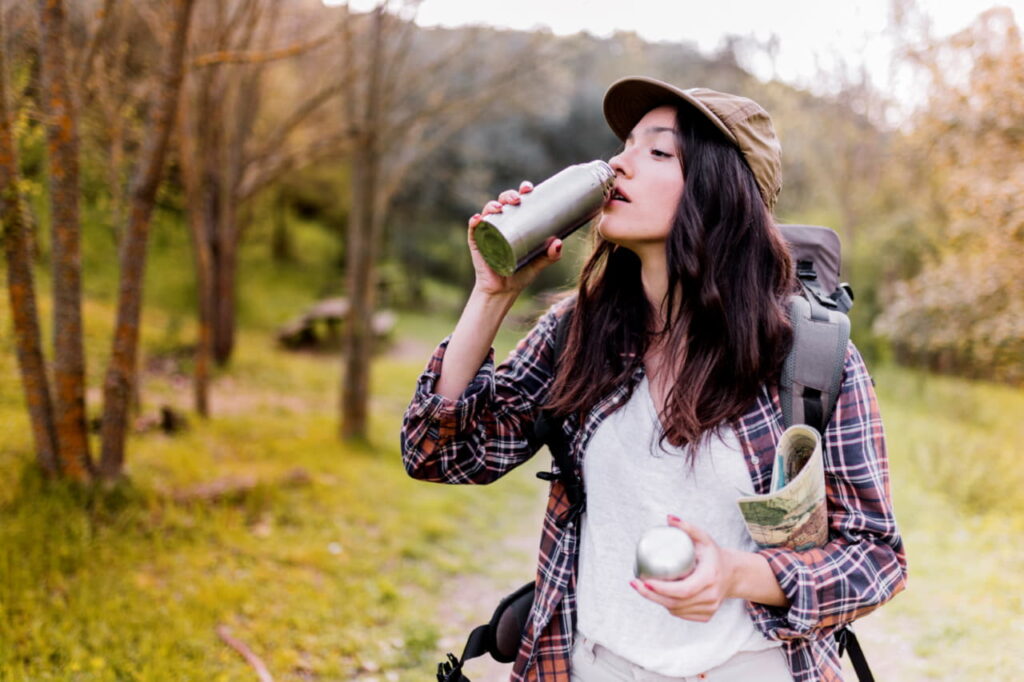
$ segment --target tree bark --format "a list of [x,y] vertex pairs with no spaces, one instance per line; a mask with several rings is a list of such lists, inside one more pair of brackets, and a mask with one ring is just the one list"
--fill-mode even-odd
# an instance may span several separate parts
[[19,163],[8,108],[4,17],[0,11],[0,212],[3,216],[5,253],[8,267],[8,287],[19,367],[35,445],[37,463],[48,476],[56,476],[59,472],[55,426],[37,311],[31,253],[27,236],[27,228],[18,187],[20,178]]
[[[244,65],[232,67],[235,72],[225,90],[222,110],[219,114],[223,123],[220,139],[221,147],[220,157],[221,163],[216,172],[219,187],[217,210],[216,306],[214,332],[214,357],[220,366],[226,365],[233,352],[236,331],[237,277],[238,250],[241,243],[244,218],[240,219],[242,201],[239,190],[246,163],[245,144],[251,137],[259,107],[261,84],[261,65]],[[257,8],[250,13],[242,45],[248,47],[252,42],[263,17]],[[267,19],[268,31],[272,29],[281,6],[275,5]]]
[[295,259],[293,245],[288,224],[289,203],[288,198],[283,190],[277,190],[273,205],[273,218],[274,218],[270,252],[272,263],[292,263]]
[[186,211],[196,272],[198,328],[193,384],[194,409],[202,417],[209,417],[210,364],[212,360],[212,336],[211,325],[213,312],[212,267],[212,251],[208,234],[204,228],[202,190],[198,175],[196,141],[194,135],[193,108],[187,97],[181,97],[180,102],[178,129],[180,168],[185,194]]
[[[419,89],[421,77],[464,55],[468,42],[430,64],[422,64],[415,74],[404,74],[407,54],[401,47],[403,38],[394,31],[413,30],[411,20],[397,19],[384,11],[386,3],[379,3],[373,14],[369,35],[371,45],[358,52],[368,60],[365,97],[358,102],[350,95],[346,118],[354,122],[356,144],[351,157],[351,204],[346,245],[347,290],[351,305],[344,340],[344,372],[342,380],[340,436],[347,440],[367,440],[370,372],[374,340],[372,322],[376,300],[376,268],[388,206],[413,164],[475,119],[489,105],[508,92],[507,84],[527,69],[528,60],[539,60],[538,50],[525,51],[515,56],[532,55],[527,59],[510,59],[508,71],[462,93],[446,92],[432,83],[410,100],[409,91]],[[346,63],[353,65],[356,51],[350,49],[354,42],[346,33]]]
[[341,403],[341,438],[351,441],[366,441],[368,434],[368,402],[370,382],[370,364],[373,342],[372,318],[375,306],[377,249],[380,240],[381,216],[378,185],[380,170],[379,139],[382,59],[383,7],[378,5],[374,18],[367,94],[352,166],[352,211],[349,219],[347,253],[347,287],[350,304],[344,339],[344,370]]
[[120,251],[121,269],[117,316],[111,358],[104,384],[104,411],[102,429],[102,456],[100,464],[100,477],[109,480],[119,477],[122,471],[131,391],[136,380],[137,352],[148,229],[176,111],[183,75],[183,66],[193,0],[174,0],[172,38],[159,78],[158,88],[151,108],[144,145],[132,184],[129,218]]
[[235,235],[237,231],[235,223],[236,215],[233,209],[224,212],[215,232],[214,242],[216,246],[214,252],[212,324],[211,325],[214,362],[219,366],[226,366],[232,354],[235,340],[236,306],[237,293],[236,288],[237,250],[239,245]]
[[54,409],[60,467],[63,474],[74,480],[87,480],[93,469],[86,430],[85,367],[81,313],[81,286],[78,141],[76,112],[68,85],[66,57],[66,20],[63,0],[39,0],[41,38],[40,57],[43,108],[46,124],[49,169],[52,231],[54,335]]

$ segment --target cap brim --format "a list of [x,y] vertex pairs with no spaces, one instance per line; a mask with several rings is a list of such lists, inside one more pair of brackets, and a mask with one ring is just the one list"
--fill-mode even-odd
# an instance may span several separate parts
[[685,104],[690,106],[710,121],[734,144],[738,144],[735,136],[725,125],[714,112],[701,102],[682,90],[662,81],[644,77],[628,77],[619,80],[612,84],[605,93],[603,104],[604,115],[608,124],[619,139],[625,141],[634,127],[646,113],[659,106]]

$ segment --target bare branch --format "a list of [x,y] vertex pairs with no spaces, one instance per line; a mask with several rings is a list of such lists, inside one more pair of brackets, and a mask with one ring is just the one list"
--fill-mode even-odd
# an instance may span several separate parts
[[466,51],[478,38],[475,33],[470,33],[461,41],[445,54],[440,57],[425,64],[419,69],[411,73],[401,80],[405,83],[435,83],[434,74],[445,73],[451,64],[464,57]]
[[260,0],[243,0],[235,6],[233,14],[224,21],[224,9],[227,9],[228,2],[219,2],[220,10],[217,17],[221,20],[220,27],[226,28],[225,35],[229,43],[232,39],[235,28],[248,27],[248,22],[243,23],[243,18],[250,18],[255,14],[260,14],[257,10]]
[[325,87],[304,102],[283,122],[267,137],[260,150],[252,154],[252,161],[257,162],[277,152],[283,145],[288,136],[319,109],[336,96],[343,94],[349,90],[354,79],[354,74],[347,69],[342,80]]
[[442,115],[446,115],[453,111],[467,108],[478,102],[492,101],[499,95],[505,94],[510,83],[515,79],[523,76],[527,73],[521,65],[517,64],[499,73],[494,77],[489,79],[483,87],[467,91],[454,91],[446,93],[444,97],[432,97],[433,103],[426,107],[414,109],[402,118],[388,126],[388,134],[392,131],[399,131],[413,126],[416,120],[425,119],[434,119]]
[[[390,60],[385,60],[384,74],[382,79],[382,83],[395,83],[399,82],[400,75],[407,61],[406,57],[410,52],[409,47],[415,34],[420,29],[414,24],[415,12],[407,20],[395,19],[400,21],[401,33],[396,42],[396,46],[392,53],[394,57]],[[433,75],[440,72],[432,71]],[[415,5],[418,10],[418,1]]]
[[160,8],[153,3],[143,2],[133,4],[140,17],[148,27],[150,36],[158,42],[161,52],[169,49],[170,36],[166,32],[166,18]]
[[87,83],[91,74],[93,61],[100,45],[106,42],[111,29],[115,12],[115,6],[118,0],[104,0],[103,6],[99,13],[100,21],[99,25],[91,37],[79,66],[77,77],[77,82],[81,84]]
[[240,654],[255,671],[260,682],[273,682],[273,678],[265,664],[245,643],[231,635],[230,629],[226,625],[220,624],[216,629],[218,636],[229,646]]
[[337,156],[344,156],[358,136],[352,130],[344,130],[328,137],[318,139],[308,145],[279,154],[265,157],[259,161],[252,163],[246,171],[238,189],[238,202],[245,201],[287,173],[307,167],[315,163]]
[[312,41],[297,44],[278,49],[252,52],[248,51],[228,50],[204,54],[193,59],[190,66],[195,69],[223,64],[250,64],[271,62],[294,57],[306,53],[330,42],[337,34],[333,31]]

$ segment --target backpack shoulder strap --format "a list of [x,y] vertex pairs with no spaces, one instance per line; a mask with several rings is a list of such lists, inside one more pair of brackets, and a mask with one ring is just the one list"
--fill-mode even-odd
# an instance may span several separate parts
[[[542,409],[534,425],[533,440],[541,444],[546,444],[553,458],[558,473],[541,471],[537,473],[537,477],[546,481],[560,480],[563,484],[570,503],[569,509],[559,520],[559,524],[563,525],[576,519],[585,509],[585,494],[582,481],[576,476],[575,465],[571,456],[571,444],[563,429],[565,417],[557,415],[549,409]],[[553,363],[557,365],[566,346],[569,330],[575,308],[569,308],[558,321],[555,332],[555,341],[552,351]]]
[[831,418],[839,393],[850,334],[850,319],[840,310],[827,308],[803,285],[803,292],[790,298],[790,317],[793,327],[793,345],[784,363],[779,388],[785,428],[797,423],[812,425],[822,434]]
[[[809,424],[823,434],[832,416],[838,397],[850,334],[850,322],[846,314],[836,307],[826,307],[805,282],[801,281],[802,294],[793,295],[790,300],[790,316],[793,327],[793,346],[784,363],[779,389],[785,428],[797,423]],[[840,658],[847,651],[859,682],[875,682],[866,657],[851,627],[847,625],[835,633]]]
[[[546,408],[541,410],[534,424],[534,440],[541,444],[547,444],[556,460],[559,470],[563,469],[561,458],[569,443],[561,444],[565,437],[562,431],[563,417],[559,417],[551,410]],[[557,367],[567,342],[568,334],[575,308],[570,308],[559,318],[555,330],[554,344],[552,348],[552,364]]]

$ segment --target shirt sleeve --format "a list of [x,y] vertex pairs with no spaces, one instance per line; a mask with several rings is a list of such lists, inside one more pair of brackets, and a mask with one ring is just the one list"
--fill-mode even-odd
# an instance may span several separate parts
[[533,424],[548,393],[553,377],[553,352],[555,332],[559,318],[567,310],[568,300],[553,305],[499,367],[494,366],[493,349],[462,395],[456,401],[435,393],[435,385],[441,373],[449,339],[445,339],[437,349],[417,383],[415,394],[404,416],[401,439],[403,461],[410,476],[418,479],[448,483],[490,483],[531,457],[540,447],[533,437]]
[[834,414],[825,434],[825,471],[829,524],[829,540],[823,548],[799,552],[783,548],[762,549],[758,552],[766,557],[790,603],[786,609],[752,604],[755,619],[766,634],[775,639],[818,638],[830,635],[835,629],[868,613],[887,601],[904,588],[907,574],[905,552],[893,513],[884,433],[872,380],[857,349],[851,343],[845,361],[843,382]]

